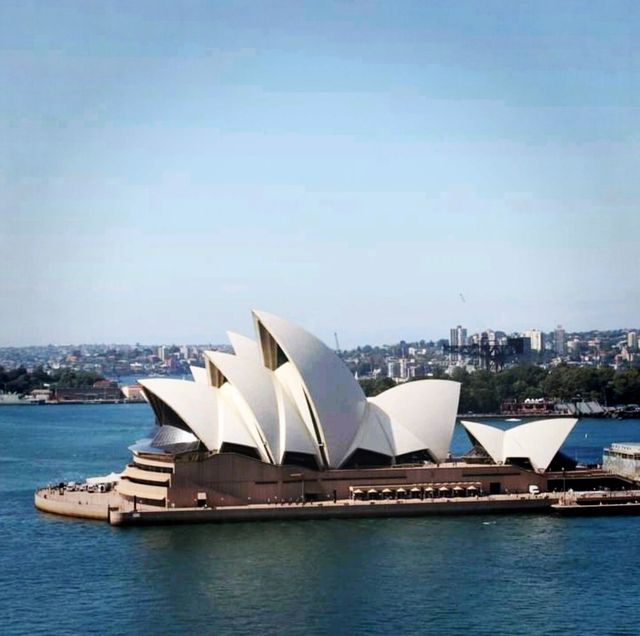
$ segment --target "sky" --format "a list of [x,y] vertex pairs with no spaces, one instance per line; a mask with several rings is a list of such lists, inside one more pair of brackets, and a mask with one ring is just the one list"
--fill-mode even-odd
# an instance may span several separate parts
[[330,344],[336,331],[342,347],[447,337],[449,328],[461,323],[470,330],[552,330],[558,323],[571,331],[640,325],[640,2],[462,2],[329,2],[1,1],[0,6],[0,302],[0,346],[58,343],[223,343],[226,329],[252,334],[250,311],[254,307],[295,320]]

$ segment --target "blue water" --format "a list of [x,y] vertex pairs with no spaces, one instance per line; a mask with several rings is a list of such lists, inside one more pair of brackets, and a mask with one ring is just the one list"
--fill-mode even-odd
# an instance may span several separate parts
[[[543,634],[640,634],[638,517],[575,519],[538,515],[301,522],[117,529],[105,524],[39,514],[32,506],[32,490],[40,483],[107,473],[128,461],[126,446],[147,433],[153,421],[146,405],[2,407],[0,413],[0,634],[429,634],[462,633],[486,635]],[[581,461],[599,461],[602,447],[612,441],[640,441],[640,420],[619,422],[588,420],[579,423],[563,450]],[[457,428],[453,445],[456,452],[468,446]]]

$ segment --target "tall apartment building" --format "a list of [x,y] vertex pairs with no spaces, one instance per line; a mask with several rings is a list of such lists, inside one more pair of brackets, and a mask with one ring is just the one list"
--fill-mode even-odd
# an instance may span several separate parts
[[634,352],[638,352],[638,335],[636,331],[629,331],[627,335],[627,347],[629,351]]
[[566,352],[566,348],[565,344],[566,340],[565,330],[563,329],[561,325],[558,325],[554,332],[554,350],[557,355],[564,355]]
[[467,329],[459,325],[458,326],[450,330],[450,346],[462,346],[467,344]]
[[[450,330],[450,342],[451,346],[463,346],[467,344],[467,329],[462,327],[463,326],[459,325],[458,326]],[[463,358],[462,354],[458,354],[452,353],[450,356],[450,363],[462,362]]]

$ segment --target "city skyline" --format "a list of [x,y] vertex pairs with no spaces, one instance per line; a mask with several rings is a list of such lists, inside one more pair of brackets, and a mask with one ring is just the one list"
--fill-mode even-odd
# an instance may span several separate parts
[[639,172],[638,94],[640,7],[634,3],[418,3],[218,3],[67,3],[60,5],[27,2],[0,6],[0,77],[8,88],[0,101],[0,248],[8,265],[0,281],[4,315],[0,346],[76,342],[223,342],[225,325],[250,334],[249,308],[290,316],[329,343],[337,331],[343,346],[447,335],[452,325],[462,322],[471,332],[503,323],[520,332],[534,328],[552,330],[558,323],[579,331],[636,324],[640,309],[638,248],[640,187],[633,175]]
[[[458,324],[445,329],[446,333],[431,335],[418,333],[415,337],[400,334],[397,339],[384,341],[358,341],[344,346],[339,332],[335,331],[326,334],[322,341],[338,350],[351,350],[366,346],[393,347],[403,342],[408,343],[430,342],[435,343],[446,341],[452,344],[460,345],[478,338],[483,334],[494,335],[521,336],[531,339],[533,350],[540,350],[543,344],[553,342],[555,333],[560,329],[564,334],[565,339],[572,336],[597,333],[604,334],[619,332],[626,338],[640,332],[640,327],[630,325],[618,326],[610,328],[598,328],[583,330],[567,329],[562,325],[556,325],[547,329],[536,327],[521,330],[500,326],[489,326],[479,329],[470,329],[465,325]],[[107,339],[103,341],[69,341],[16,344],[4,344],[0,342],[0,349],[21,349],[55,347],[125,347],[129,348],[142,347],[228,346],[228,332],[224,332],[219,340],[212,339],[194,340],[179,340],[175,338],[152,341],[118,341],[114,339]],[[464,336],[454,336],[454,331]]]

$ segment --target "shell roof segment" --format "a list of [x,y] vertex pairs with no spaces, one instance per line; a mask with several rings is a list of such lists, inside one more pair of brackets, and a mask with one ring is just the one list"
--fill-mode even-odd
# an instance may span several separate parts
[[257,362],[262,360],[259,344],[254,340],[246,336],[228,330],[227,336],[233,348],[235,355],[240,357],[252,359]]
[[483,447],[495,462],[504,463],[513,458],[528,458],[533,468],[538,471],[546,470],[577,422],[577,418],[554,418],[530,422],[505,430],[475,422],[461,421],[464,427],[472,437],[476,441]]
[[257,360],[220,352],[208,351],[204,353],[208,359],[237,391],[234,397],[241,411],[244,407],[249,410],[245,419],[251,419],[253,427],[266,445],[268,454],[272,460],[280,455],[280,438],[278,406],[273,380],[273,373],[259,364]]
[[174,379],[163,378],[139,380],[144,392],[154,396],[176,413],[182,421],[203,443],[208,450],[214,450],[219,448],[218,395],[209,386],[200,383]]
[[448,453],[455,424],[461,384],[447,380],[420,380],[396,386],[370,399],[371,402],[381,408],[389,417],[391,429],[394,440],[395,454],[399,455],[424,449],[428,449],[433,457],[439,461],[444,461]]
[[[315,425],[317,438],[329,467],[339,467],[346,457],[364,416],[367,402],[360,385],[340,358],[328,347],[317,338],[294,323],[266,312],[253,311],[262,350],[263,360],[267,366],[275,370],[281,364],[290,362],[299,374]],[[277,346],[271,351],[272,340]]]

